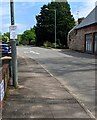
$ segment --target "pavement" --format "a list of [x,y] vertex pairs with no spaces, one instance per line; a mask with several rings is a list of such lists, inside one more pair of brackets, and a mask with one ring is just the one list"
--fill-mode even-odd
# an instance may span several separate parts
[[65,88],[57,79],[52,76],[38,63],[34,60],[30,58],[20,57],[19,55],[18,60],[18,81],[19,87],[16,89],[10,88],[2,111],[2,120],[17,120],[21,119],[26,120],[37,118],[37,120],[42,119],[50,118],[52,120],[57,120],[62,118],[67,119],[65,118],[70,118],[67,120],[69,120],[72,118],[80,118],[77,120],[81,120],[81,118],[84,118],[86,120],[91,120],[90,116],[84,109],[80,104]]

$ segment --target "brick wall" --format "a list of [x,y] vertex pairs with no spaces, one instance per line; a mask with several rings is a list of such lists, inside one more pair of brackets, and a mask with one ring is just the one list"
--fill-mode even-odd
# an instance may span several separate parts
[[4,81],[4,88],[6,94],[8,83],[10,78],[9,73],[9,64],[4,64],[2,70],[2,78]]
[[[2,66],[1,70],[0,68],[0,86],[3,80],[4,82],[4,97],[7,91],[7,87],[10,79],[10,74],[9,63],[4,63]],[[3,101],[1,101],[1,92],[2,94],[1,89],[1,85],[0,87],[0,104],[1,108],[2,106]]]

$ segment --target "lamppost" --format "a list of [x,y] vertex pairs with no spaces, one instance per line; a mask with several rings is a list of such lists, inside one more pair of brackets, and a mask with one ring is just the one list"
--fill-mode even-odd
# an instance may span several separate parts
[[[17,60],[16,47],[16,40],[15,39],[11,39],[10,41],[12,53],[11,52],[12,60],[12,75],[13,81],[13,85],[16,89],[18,83],[17,80]],[[10,6],[11,20],[11,26],[14,26],[15,22],[14,24],[14,4],[13,0],[10,0]]]
[[79,23],[78,24],[79,15],[79,11],[77,11],[77,26]]
[[55,15],[55,49],[56,47],[56,9],[51,9],[45,8],[45,10],[49,10],[54,11]]

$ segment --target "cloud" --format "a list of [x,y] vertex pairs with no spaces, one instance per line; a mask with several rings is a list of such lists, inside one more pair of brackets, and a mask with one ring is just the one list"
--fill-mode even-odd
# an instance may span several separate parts
[[29,5],[27,2],[23,2],[22,4],[21,2],[21,6],[25,8],[29,8],[34,6],[35,4],[35,2],[31,3],[29,1]]
[[28,28],[28,26],[26,24],[16,23],[17,29],[17,34],[20,34],[24,32],[24,30],[27,30]]
[[9,21],[9,14],[10,16],[9,8],[9,4],[7,3],[4,4],[0,2],[0,23],[1,33],[4,29],[8,29],[7,26],[8,28],[8,24],[7,24]]
[[5,3],[4,2],[0,3],[1,8],[0,6],[0,16],[3,15],[9,15],[10,14],[9,3]]
[[[51,0],[14,0],[14,2],[51,2]],[[9,0],[3,0],[5,1],[2,0],[2,2],[9,2]]]
[[[73,8],[72,8],[72,13],[75,19],[77,20],[78,19],[78,17],[80,18],[80,17],[86,17],[95,8],[96,0],[93,0],[93,1],[89,0],[88,1],[87,0],[82,2],[82,0],[80,0],[76,2],[76,0],[69,0],[69,4],[70,2],[73,1],[73,3],[79,3],[79,5],[78,6],[76,6],[76,11],[73,10]],[[80,1],[81,1],[81,2]],[[82,4],[81,3],[82,3]],[[81,4],[81,5],[80,4]],[[78,14],[77,14],[78,13]]]
[[[79,1],[77,0],[68,0],[70,4],[72,2],[74,3],[73,6],[71,6],[72,13],[75,19],[77,19],[78,15],[80,17],[85,17],[92,11],[95,6],[95,3],[97,0],[91,0],[93,1],[89,0],[83,0],[85,1],[79,0]],[[3,27],[4,32],[8,30],[9,30],[10,22],[10,9],[9,0],[1,0],[4,2],[0,3],[0,6],[3,6],[1,7],[0,8],[0,21],[4,20],[3,21],[2,25]],[[19,15],[19,12],[23,14],[23,12],[19,9],[24,8],[30,8],[31,6],[32,10],[34,5],[36,6],[37,3],[35,2],[45,2],[43,3],[47,2],[45,3],[52,1],[50,0],[27,0],[29,1],[25,0],[13,0],[16,2],[21,2],[20,6],[16,5],[16,8],[18,8],[16,12],[17,15]],[[25,23],[26,24],[18,23],[17,24],[17,32],[19,33],[21,33],[25,30],[30,28],[28,28],[29,26]],[[27,4],[24,2],[34,2],[32,3],[27,3]],[[82,5],[80,5],[80,1],[82,3]],[[76,9],[74,9],[74,4],[75,6]],[[77,16],[77,11],[79,11],[78,14]],[[17,21],[20,22],[21,22],[21,21]],[[5,24],[3,24],[4,23],[5,21]],[[18,18],[16,19],[18,20]],[[79,4],[76,4],[77,3]]]
[[3,24],[0,24],[1,32],[3,33],[7,31],[9,31],[9,26],[11,25],[7,23],[5,24],[1,23]]
[[97,1],[97,0],[68,0],[68,2],[80,2],[89,3],[93,3]]
[[[17,28],[17,34],[20,34],[24,32],[24,30],[25,30],[29,29],[27,25],[20,23],[18,23],[16,24]],[[8,23],[4,24],[0,24],[1,30],[4,34],[6,31],[9,31],[10,24]]]
[[9,28],[10,24],[6,23],[8,24],[2,24],[2,27],[5,28]]

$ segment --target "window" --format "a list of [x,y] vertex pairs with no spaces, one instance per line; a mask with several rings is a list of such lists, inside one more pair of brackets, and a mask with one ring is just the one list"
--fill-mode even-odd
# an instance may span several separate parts
[[97,33],[94,33],[94,52],[97,53]]
[[92,44],[92,34],[86,34],[86,52],[92,52],[93,48],[92,50],[93,47]]

